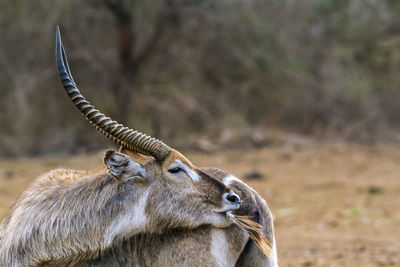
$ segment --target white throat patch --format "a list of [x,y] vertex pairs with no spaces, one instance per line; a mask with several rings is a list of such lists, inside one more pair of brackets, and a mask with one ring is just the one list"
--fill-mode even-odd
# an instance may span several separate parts
[[217,265],[221,267],[234,266],[235,262],[230,252],[228,241],[225,235],[224,230],[218,229],[213,229],[212,232],[211,253]]
[[106,247],[111,246],[113,242],[116,237],[125,238],[130,236],[136,233],[144,232],[146,227],[147,221],[147,217],[145,212],[148,196],[150,191],[151,190],[147,189],[143,192],[137,194],[141,196],[136,201],[127,211],[116,218],[106,230],[104,236],[104,240]]

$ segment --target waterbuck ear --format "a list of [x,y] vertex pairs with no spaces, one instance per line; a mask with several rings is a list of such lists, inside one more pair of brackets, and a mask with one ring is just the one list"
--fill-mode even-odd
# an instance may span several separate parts
[[145,180],[146,172],[144,168],[130,157],[128,155],[114,151],[115,150],[107,150],[104,157],[104,162],[108,169],[111,175],[119,180],[123,180],[124,181],[132,179],[139,180]]

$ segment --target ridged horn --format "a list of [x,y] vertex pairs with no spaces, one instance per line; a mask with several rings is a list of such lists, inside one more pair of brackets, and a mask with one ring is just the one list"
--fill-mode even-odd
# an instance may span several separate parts
[[89,103],[81,94],[76,85],[71,74],[67,59],[61,40],[59,27],[57,25],[56,34],[56,61],[58,68],[58,72],[64,88],[67,94],[86,119],[102,133],[107,137],[125,148],[132,151],[152,156],[160,162],[164,160],[171,152],[171,148],[161,141],[131,129],[122,125],[106,116]]

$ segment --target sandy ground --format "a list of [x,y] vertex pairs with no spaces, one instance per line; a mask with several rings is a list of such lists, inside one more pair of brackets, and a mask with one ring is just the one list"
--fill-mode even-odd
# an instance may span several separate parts
[[[380,146],[368,147],[340,144],[315,144],[306,146],[286,146],[256,150],[220,152],[213,154],[188,153],[187,155],[197,166],[208,167],[218,167],[243,179],[266,199],[275,216],[275,224],[280,266],[400,266],[400,146]],[[102,152],[89,155],[59,156],[13,161],[0,160],[0,220],[4,217],[9,208],[23,190],[39,175],[52,169],[61,168],[90,169],[102,166]],[[262,178],[258,179],[244,178],[253,173],[261,174]]]

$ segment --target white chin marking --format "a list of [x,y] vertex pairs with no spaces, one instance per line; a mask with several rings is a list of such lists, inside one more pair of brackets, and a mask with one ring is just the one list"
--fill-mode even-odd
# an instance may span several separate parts
[[220,209],[214,209],[214,212],[220,213],[225,212],[229,212],[235,210],[237,210],[240,206],[240,204],[235,204],[231,205],[226,205]]

